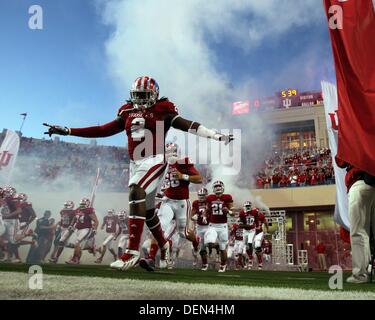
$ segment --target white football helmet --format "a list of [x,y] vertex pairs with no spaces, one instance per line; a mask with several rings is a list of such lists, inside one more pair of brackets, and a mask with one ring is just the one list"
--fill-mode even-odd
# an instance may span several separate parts
[[127,216],[127,212],[125,210],[121,210],[118,214],[118,219],[121,220],[125,220],[126,216]]
[[202,188],[198,191],[197,196],[198,194],[198,200],[203,201],[205,201],[208,194],[208,190],[206,188]]
[[251,201],[246,201],[243,205],[243,209],[246,213],[247,212],[251,211],[252,207],[252,205]]
[[91,201],[87,198],[83,198],[80,202],[79,204],[80,208],[85,208],[85,209],[90,207],[90,205]]
[[21,202],[26,202],[28,200],[28,196],[24,193],[20,193],[18,194],[17,194],[13,197],[16,199]]
[[74,202],[72,201],[66,201],[64,204],[64,209],[66,209],[70,210],[74,209]]
[[219,196],[223,194],[225,189],[224,187],[224,183],[223,182],[218,180],[213,183],[213,193],[218,196]]
[[159,96],[159,87],[156,81],[152,78],[148,76],[144,76],[142,77],[138,77],[134,82],[131,88],[130,95],[130,99],[135,109],[145,109],[153,106],[156,102]]

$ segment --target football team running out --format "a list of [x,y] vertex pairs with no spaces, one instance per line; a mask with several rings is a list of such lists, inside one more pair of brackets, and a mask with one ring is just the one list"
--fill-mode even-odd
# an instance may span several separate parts
[[[191,204],[189,197],[189,183],[202,184],[202,177],[187,157],[183,157],[176,143],[164,143],[170,127],[202,137],[228,143],[234,139],[232,135],[225,135],[207,128],[198,122],[187,120],[180,116],[175,105],[165,97],[159,98],[159,86],[154,79],[146,76],[137,78],[133,84],[130,93],[130,100],[120,108],[115,119],[107,124],[84,128],[72,128],[45,124],[48,128],[47,135],[68,135],[87,138],[108,137],[125,131],[128,138],[128,149],[130,161],[129,190],[129,210],[124,210],[116,214],[113,209],[109,209],[101,225],[108,235],[98,249],[95,245],[95,238],[100,223],[88,198],[82,199],[75,210],[73,201],[66,202],[61,213],[61,220],[56,226],[60,229],[59,238],[54,240],[55,248],[50,259],[50,263],[57,263],[65,247],[74,248],[74,252],[67,264],[80,264],[82,250],[87,250],[95,255],[98,250],[100,255],[94,262],[101,263],[107,251],[117,260],[110,264],[111,268],[125,271],[139,264],[143,268],[149,271],[155,270],[156,253],[160,250],[159,268],[172,268],[175,261],[180,243],[190,240],[195,260],[200,255],[202,262],[202,270],[208,270],[208,257],[216,250],[220,260],[219,272],[225,272],[227,267],[229,237],[233,236],[235,246],[232,254],[236,257],[236,267],[252,267],[254,250],[258,260],[258,268],[262,269],[263,226],[269,229],[264,215],[249,202],[245,203],[233,227],[228,228],[228,220],[236,219],[232,195],[224,193],[224,183],[220,181],[213,182],[211,195],[204,187],[198,193],[198,199]],[[33,240],[24,240],[34,235],[29,226],[36,216],[25,194],[17,194],[14,188],[4,186],[0,195],[3,209],[4,233],[1,237],[1,245],[7,253],[7,259],[11,259],[13,255],[19,261],[18,246],[24,244],[35,245]],[[145,256],[141,257],[140,247],[145,222],[149,230]],[[40,223],[37,227],[37,231],[42,234],[54,226]],[[112,247],[112,243],[118,240],[118,248],[117,253]],[[70,241],[74,233],[75,241]],[[47,211],[44,218],[49,219]]]

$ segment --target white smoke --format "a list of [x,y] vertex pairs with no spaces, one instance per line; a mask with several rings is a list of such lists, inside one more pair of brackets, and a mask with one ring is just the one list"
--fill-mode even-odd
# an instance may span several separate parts
[[[243,137],[242,152],[243,164],[246,168],[240,174],[250,185],[255,169],[254,164],[263,159],[270,146],[271,130],[264,126],[263,122],[253,115],[249,125],[239,124],[229,115],[231,102],[246,99],[249,95],[265,88],[257,88],[257,81],[250,77],[240,85],[231,83],[230,75],[216,66],[218,56],[212,48],[212,44],[228,43],[234,48],[247,52],[258,46],[264,41],[277,41],[295,27],[320,23],[323,12],[316,0],[295,1],[281,0],[200,1],[196,0],[183,1],[169,0],[154,1],[150,0],[137,1],[117,0],[104,1],[98,0],[97,3],[105,24],[111,27],[113,31],[106,44],[109,70],[121,92],[127,92],[133,80],[140,75],[150,75],[157,79],[161,88],[161,94],[167,96],[181,108],[180,112],[185,117],[201,122],[210,127],[223,128],[241,128]],[[238,191],[236,177],[231,176],[223,177],[222,173],[223,167],[214,167],[214,179],[225,180],[228,190]],[[252,196],[245,194],[241,202]],[[279,76],[287,79],[287,73]],[[237,54],[233,51],[233,60]]]

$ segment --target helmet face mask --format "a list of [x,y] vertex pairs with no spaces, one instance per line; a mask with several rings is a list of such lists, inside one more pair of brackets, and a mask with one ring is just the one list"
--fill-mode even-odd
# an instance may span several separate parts
[[214,181],[213,187],[213,191],[215,195],[219,196],[223,194],[225,189],[224,188],[224,183],[221,181],[216,181],[215,183]]
[[10,187],[5,187],[3,190],[3,198],[7,198],[14,197],[16,194],[17,193],[15,188],[8,186]]
[[247,212],[251,211],[252,207],[252,203],[250,201],[246,201],[243,206],[243,210],[246,212]]
[[135,80],[132,86],[130,93],[130,99],[132,103],[136,109],[144,109],[152,107],[156,102],[159,96],[159,87],[157,83],[153,78],[146,76],[140,77]]
[[80,202],[79,206],[81,206],[79,207],[85,209],[90,207],[90,200],[87,198],[83,198]]
[[165,153],[167,158],[176,160],[180,158],[181,156],[181,152],[179,146],[175,143],[167,143],[165,149]]
[[203,201],[205,201],[207,196],[208,192],[206,188],[201,188],[198,192],[198,200]]
[[26,202],[28,198],[26,194],[24,193],[19,193],[21,194],[17,194],[16,193],[15,198],[21,202]]
[[124,220],[125,220],[127,214],[125,210],[123,210],[119,212],[118,215],[118,219],[123,221]]
[[64,203],[64,208],[67,209],[74,209],[74,202],[72,201],[68,201]]
[[109,216],[113,216],[115,214],[115,210],[113,209],[109,209],[107,212],[107,213]]

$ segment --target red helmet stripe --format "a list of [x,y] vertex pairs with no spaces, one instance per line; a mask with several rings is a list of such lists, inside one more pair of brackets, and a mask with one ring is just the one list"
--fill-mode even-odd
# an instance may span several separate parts
[[136,87],[138,90],[141,86],[142,82],[142,77],[138,77],[140,78],[137,78],[136,83]]
[[149,79],[147,76],[143,78],[143,90],[147,90],[148,89],[147,82],[148,84],[148,79]]
[[152,77],[150,80],[150,90],[153,90],[154,89],[155,81]]

